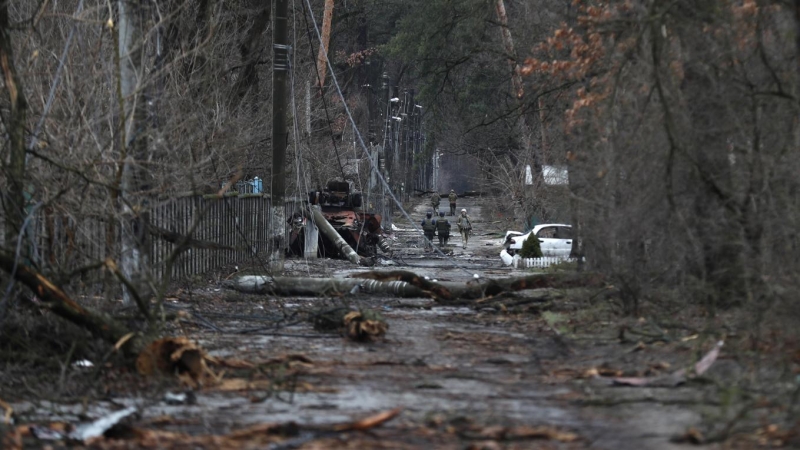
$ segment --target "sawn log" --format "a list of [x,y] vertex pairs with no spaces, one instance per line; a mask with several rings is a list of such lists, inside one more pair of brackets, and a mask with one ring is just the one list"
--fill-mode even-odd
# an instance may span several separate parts
[[382,281],[348,278],[321,278],[256,276],[250,275],[227,281],[222,284],[226,287],[241,292],[256,294],[269,294],[279,296],[336,296],[344,294],[361,292],[366,293],[408,298],[429,297],[430,295],[420,288],[403,281]]
[[354,275],[350,278],[311,278],[289,277],[245,276],[224,283],[225,287],[247,293],[283,296],[332,296],[357,292],[408,298],[423,297],[432,298],[443,304],[454,303],[460,300],[475,300],[493,296],[503,293],[529,289],[585,287],[601,287],[605,284],[603,277],[596,274],[537,274],[521,277],[498,279],[483,279],[465,283],[455,282],[436,282],[408,271],[372,271]]

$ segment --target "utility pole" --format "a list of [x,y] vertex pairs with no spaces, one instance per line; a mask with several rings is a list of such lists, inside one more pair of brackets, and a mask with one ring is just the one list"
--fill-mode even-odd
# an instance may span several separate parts
[[271,196],[273,219],[273,243],[274,247],[270,258],[272,270],[283,271],[283,265],[286,228],[285,205],[285,177],[286,151],[288,143],[287,112],[287,73],[289,69],[289,55],[287,17],[288,13],[288,0],[275,0],[275,8],[273,16],[273,92],[272,111],[273,117],[272,140],[272,163]]
[[[388,75],[385,71],[382,75],[381,96],[387,103],[382,107],[382,102],[378,101],[378,109],[385,115],[384,126],[384,137],[379,152],[379,160],[378,169],[383,177],[388,182],[388,175],[386,169],[386,155],[389,139],[389,127],[391,120],[389,89],[389,79]],[[379,202],[379,211],[382,217],[382,225],[384,229],[391,230],[392,219],[389,206],[386,201],[386,184],[381,182]]]

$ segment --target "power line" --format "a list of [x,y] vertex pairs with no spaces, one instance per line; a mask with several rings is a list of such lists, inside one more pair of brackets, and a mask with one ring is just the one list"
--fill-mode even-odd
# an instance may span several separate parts
[[[453,258],[443,252],[427,238],[417,224],[411,218],[407,211],[403,208],[402,204],[396,197],[389,186],[384,177],[377,169],[373,160],[369,156],[369,151],[364,143],[363,138],[358,128],[352,115],[337,79],[335,73],[334,69],[326,51],[324,51],[325,59],[331,74],[331,79],[337,91],[349,120],[352,125],[360,146],[370,163],[372,170],[376,172],[378,178],[386,189],[394,203],[396,204],[403,215],[415,230],[423,235],[423,239],[431,244],[435,251],[445,258],[451,261],[452,264],[466,273],[472,275],[472,273],[462,266]],[[322,38],[316,20],[312,14],[310,14],[317,37],[322,47]],[[304,0],[309,12],[311,11],[310,0]]]
[[[322,100],[325,112],[326,118],[338,164],[342,175],[342,179],[345,180],[346,178],[343,167],[337,144],[333,134],[332,123],[328,109],[328,105],[324,94],[323,82],[318,71],[313,71],[315,72],[320,90],[320,96]],[[303,16],[306,27],[308,41],[310,46],[311,54],[313,57],[314,51],[314,47],[309,28],[308,23],[305,4],[303,4],[303,8],[304,12]],[[311,15],[316,29],[316,23],[312,13]],[[327,50],[325,53],[327,61]],[[310,5],[308,10],[310,15]],[[344,105],[346,109],[348,107]]]

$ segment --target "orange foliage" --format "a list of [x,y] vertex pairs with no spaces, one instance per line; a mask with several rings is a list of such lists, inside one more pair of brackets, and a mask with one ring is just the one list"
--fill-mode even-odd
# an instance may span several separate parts
[[[637,8],[631,0],[612,2],[585,0],[573,0],[572,4],[578,12],[575,28],[563,23],[548,37],[532,49],[532,55],[521,64],[520,72],[524,77],[540,76],[549,80],[564,82],[576,81],[583,85],[573,90],[572,105],[566,112],[568,130],[580,124],[580,110],[590,109],[593,116],[597,116],[603,106],[601,102],[611,94],[614,76],[609,75],[618,72],[627,58],[622,57],[637,49],[639,33],[624,34],[619,32],[620,26],[633,23],[630,18]],[[710,39],[733,43],[737,50],[744,53],[754,50],[758,43],[757,35],[759,15],[768,9],[780,9],[775,5],[759,5],[756,0],[733,0],[728,3],[731,21],[703,25],[703,31]],[[668,24],[663,26],[662,33],[667,42],[668,56],[665,61],[670,76],[678,83],[684,79],[684,61],[679,38],[671,33]],[[775,39],[772,30],[761,30],[763,40],[768,43]],[[747,57],[741,54],[732,56],[727,63],[739,64]],[[649,82],[645,82],[640,91],[649,92]],[[643,17],[642,27],[647,22]]]

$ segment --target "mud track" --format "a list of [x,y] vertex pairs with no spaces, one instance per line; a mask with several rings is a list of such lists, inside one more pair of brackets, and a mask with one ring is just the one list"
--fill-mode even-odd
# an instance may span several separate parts
[[[495,308],[440,307],[428,299],[402,300],[361,296],[323,299],[277,299],[227,292],[216,285],[177,293],[169,302],[170,309],[190,311],[193,319],[174,321],[174,334],[186,334],[216,357],[262,362],[283,355],[301,355],[311,361],[304,370],[288,375],[277,370],[265,375],[283,379],[278,389],[235,392],[199,389],[192,404],[171,405],[164,401],[164,394],[182,389],[172,380],[142,382],[137,375],[111,372],[101,379],[105,394],[85,402],[61,403],[16,402],[13,406],[27,421],[75,421],[131,405],[139,407],[138,425],[198,434],[223,434],[252,424],[295,422],[308,425],[346,422],[402,406],[401,416],[367,433],[347,433],[320,443],[311,439],[288,448],[605,448],[609,449],[684,448],[670,441],[700,419],[694,400],[702,397],[705,388],[695,386],[665,391],[609,387],[608,380],[583,378],[580,372],[629,349],[614,341],[615,330],[596,329],[591,338],[575,339],[538,313],[505,314]],[[482,278],[513,275],[499,260],[501,225],[483,213],[481,199],[459,199],[459,208],[466,207],[473,220],[475,234],[466,250],[462,249],[455,223],[447,257],[424,251],[423,239],[403,219],[395,218],[394,256],[380,264],[387,269],[407,269],[438,280],[469,281],[477,274]],[[354,343],[336,334],[320,333],[307,322],[288,319],[313,310],[344,305],[380,310],[390,327],[385,340],[372,343]],[[344,276],[364,270],[341,260],[292,260],[287,263],[288,274],[311,276]],[[539,296],[558,303],[563,312],[578,307],[561,292],[527,292],[521,295]],[[512,427],[538,427],[560,433],[548,437],[515,436]],[[427,205],[418,205],[413,211],[414,221],[422,220]],[[602,402],[619,400],[622,405],[608,408]],[[640,364],[624,357],[620,365]],[[657,400],[665,392],[668,401]]]

